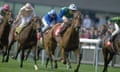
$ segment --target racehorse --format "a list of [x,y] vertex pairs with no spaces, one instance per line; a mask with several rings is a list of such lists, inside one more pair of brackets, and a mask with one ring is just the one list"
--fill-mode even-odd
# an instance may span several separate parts
[[77,61],[77,66],[75,70],[74,71],[74,72],[78,72],[80,65],[80,55],[79,40],[79,31],[82,20],[81,14],[78,10],[74,15],[72,22],[72,23],[67,29],[62,36],[60,40],[60,41],[59,45],[60,43],[61,53],[63,58],[63,62],[64,64],[66,60],[67,61],[69,62],[68,56],[68,52],[70,51],[74,51],[75,55],[76,53]]
[[53,28],[48,31],[48,34],[45,35],[45,38],[43,35],[44,39],[43,37],[44,41],[44,47],[45,47],[47,52],[49,56],[49,58],[47,58],[46,67],[50,58],[52,62],[52,59],[55,63],[55,67],[57,68],[57,64],[54,53],[55,53],[56,45],[57,47],[57,41],[59,44],[61,49],[62,59],[62,60],[64,64],[66,60],[67,60],[69,64],[68,53],[70,51],[74,51],[77,56],[78,63],[76,68],[74,72],[78,72],[80,64],[80,56],[79,41],[79,31],[80,25],[82,21],[81,14],[78,10],[77,12],[75,12],[73,19],[69,26],[68,26],[66,30],[63,34],[61,38],[60,36],[60,39],[57,40],[56,36],[56,32],[58,32],[61,25],[60,23],[59,25],[59,23],[52,27]]
[[106,38],[103,39],[104,41],[103,45],[104,44],[102,47],[102,50],[104,58],[104,67],[103,72],[108,72],[108,65],[113,58],[114,55],[119,54],[120,50],[120,33],[116,34],[113,38],[112,40],[112,44],[109,44],[108,40],[107,40],[111,33],[108,31],[108,25],[103,25],[103,34],[102,35]]
[[11,11],[7,12],[6,12],[3,17],[3,19],[1,19],[0,28],[0,43],[2,48],[3,46],[2,50],[3,48],[3,55],[2,62],[8,62],[7,58],[5,58],[8,53],[9,49],[8,51],[8,38],[11,26],[12,22],[13,22],[13,18],[12,13]]
[[14,43],[16,40],[19,44],[19,46],[15,57],[17,58],[18,55],[21,50],[21,58],[20,67],[23,67],[24,53],[27,48],[28,50],[31,49],[32,49],[32,50],[34,54],[33,58],[34,60],[35,65],[34,66],[36,70],[38,69],[36,61],[36,51],[37,37],[37,33],[42,23],[41,22],[41,18],[37,17],[35,17],[30,21],[29,25],[25,26],[23,29],[20,33],[20,35],[19,33],[15,39],[14,36],[15,27],[13,24],[13,26],[10,33],[9,38],[9,49],[11,49],[11,47]]

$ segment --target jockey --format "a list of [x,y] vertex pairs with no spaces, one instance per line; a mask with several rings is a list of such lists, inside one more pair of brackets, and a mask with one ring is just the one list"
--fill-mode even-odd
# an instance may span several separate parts
[[69,7],[65,7],[61,8],[59,15],[60,19],[61,17],[63,21],[62,25],[61,23],[62,29],[60,31],[60,35],[64,32],[67,26],[64,24],[70,24],[71,21],[73,17],[73,15],[77,10],[77,6],[74,4],[70,4]]
[[[36,17],[36,14],[34,9],[30,3],[26,3],[22,8],[20,8],[19,12],[14,23],[14,25],[15,23],[17,27],[18,26],[16,29],[16,33],[18,33],[19,34],[23,28],[23,27],[27,26],[33,17]],[[20,23],[18,22],[21,21]]]
[[10,12],[10,8],[9,4],[4,4],[0,9],[0,24],[2,22],[3,16],[4,16],[6,12]]
[[[109,41],[112,42],[114,36],[118,33],[120,29],[118,23],[118,21],[120,21],[120,19],[118,20],[119,19],[112,18],[110,20],[109,18],[108,25],[109,23],[109,27],[108,31],[110,31],[112,33],[110,37],[109,36]],[[111,29],[112,29],[112,30],[111,31]],[[113,30],[115,31],[112,31]]]
[[42,29],[42,33],[43,33],[50,27],[51,27],[57,23],[62,21],[61,18],[58,17],[55,9],[50,10],[44,17],[43,15],[42,22],[44,25],[44,27]]

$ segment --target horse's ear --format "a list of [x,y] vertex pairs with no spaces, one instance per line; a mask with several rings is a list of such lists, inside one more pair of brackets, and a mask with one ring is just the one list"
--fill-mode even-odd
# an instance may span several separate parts
[[35,21],[36,17],[33,17],[31,21]]

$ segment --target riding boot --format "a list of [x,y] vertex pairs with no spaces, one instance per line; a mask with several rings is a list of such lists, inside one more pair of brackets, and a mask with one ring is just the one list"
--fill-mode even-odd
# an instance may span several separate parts
[[40,32],[41,37],[43,37],[43,32]]
[[112,42],[113,41],[113,37],[111,35],[109,41]]

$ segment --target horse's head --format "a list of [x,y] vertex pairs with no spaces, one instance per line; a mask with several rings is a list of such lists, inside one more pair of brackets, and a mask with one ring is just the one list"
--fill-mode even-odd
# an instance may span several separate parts
[[8,12],[5,12],[4,18],[10,25],[13,21],[13,15],[11,11],[7,11]]
[[75,11],[72,22],[72,26],[77,30],[79,30],[80,26],[82,22],[82,17],[80,12],[78,10],[76,13]]
[[98,34],[100,38],[103,38],[104,35],[105,37],[108,32],[108,26],[109,25],[105,24],[98,27]]
[[34,17],[31,22],[32,24],[33,29],[36,30],[40,29],[42,26],[42,22],[40,17]]

